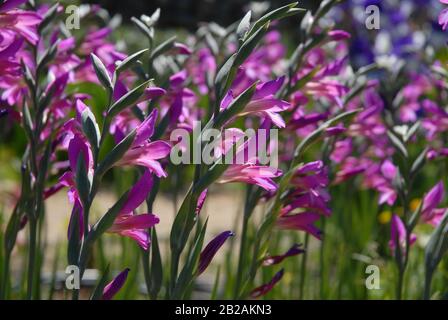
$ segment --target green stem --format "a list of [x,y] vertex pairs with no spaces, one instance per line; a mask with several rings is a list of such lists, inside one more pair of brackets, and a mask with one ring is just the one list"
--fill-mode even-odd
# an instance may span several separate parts
[[401,301],[402,297],[404,274],[404,268],[400,268],[399,266],[398,281],[396,291],[396,299]]
[[29,222],[30,223],[29,256],[28,264],[27,291],[27,299],[30,300],[32,299],[34,276],[35,268],[36,248],[37,228],[37,224],[33,217]]
[[299,295],[299,298],[303,300],[304,298],[304,291],[306,276],[306,268],[308,252],[309,236],[307,232],[305,236],[304,247],[305,251],[302,255],[301,267],[300,276]]
[[0,288],[0,300],[5,300],[7,296],[7,294],[9,279],[10,260],[11,252],[5,252],[4,262],[3,269],[2,278]]
[[239,256],[236,279],[234,295],[235,300],[239,296],[242,278],[245,259],[245,255],[247,239],[247,233],[249,217],[250,216],[244,215],[243,222],[241,238]]
[[[320,255],[319,259],[320,267],[320,298],[323,299],[324,295],[325,287],[324,289],[325,281],[325,267],[324,254],[325,254],[324,250],[324,246],[325,242],[321,240],[320,245]],[[324,217],[321,219],[322,223],[322,231],[324,235],[325,233],[325,226],[326,218]]]
[[429,271],[427,271],[425,277],[424,292],[423,299],[426,300],[430,300],[431,292],[431,287],[433,272]]

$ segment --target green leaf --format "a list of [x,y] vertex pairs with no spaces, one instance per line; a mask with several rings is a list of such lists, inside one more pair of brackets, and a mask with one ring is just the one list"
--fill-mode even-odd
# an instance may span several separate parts
[[96,119],[90,108],[86,108],[81,114],[83,131],[93,148],[98,149],[100,140],[100,132],[99,127],[96,121]]
[[172,299],[181,299],[191,283],[197,275],[196,270],[200,255],[202,249],[208,222],[208,217],[197,236],[194,243],[193,249],[178,278],[174,289]]
[[68,240],[67,257],[69,265],[78,265],[79,254],[81,241],[80,236],[80,228],[83,227],[79,225],[79,214],[80,214],[79,210],[75,210],[72,214],[72,220],[70,226],[69,234],[70,236]]
[[444,216],[441,222],[435,229],[431,236],[429,241],[425,249],[425,259],[426,273],[427,281],[431,282],[432,276],[442,258],[448,249],[448,211],[446,211]]
[[114,87],[110,78],[107,70],[103,63],[95,54],[91,53],[90,55],[93,66],[98,79],[100,82],[109,93],[110,95],[113,91],[113,87]]
[[23,110],[23,119],[25,131],[28,137],[28,139],[32,140],[33,134],[33,128],[34,126],[32,121],[30,112],[28,106],[27,102],[24,99]]
[[76,187],[82,203],[84,207],[88,207],[90,191],[91,186],[91,182],[88,176],[88,170],[86,166],[84,157],[83,153],[79,153],[77,160],[76,173],[75,179]]
[[36,78],[39,78],[39,76],[44,67],[52,60],[53,60],[57,52],[57,47],[59,44],[60,40],[58,40],[49,48],[38,58],[36,72]]
[[412,232],[413,228],[414,229],[418,222],[420,218],[424,202],[425,201],[420,201],[420,203],[416,210],[413,213],[409,221],[408,226],[409,232]]
[[236,53],[235,53],[227,59],[227,60],[219,70],[216,76],[215,81],[215,89],[218,102],[222,98],[229,88],[236,74],[237,69],[233,66],[236,58]]
[[239,40],[243,40],[246,34],[249,30],[250,26],[250,22],[252,13],[251,11],[248,11],[239,24],[236,31],[237,37]]
[[263,25],[244,41],[237,53],[234,64],[237,67],[241,65],[253,51],[267,31],[269,24],[269,22],[267,22]]
[[148,49],[144,49],[144,50],[139,51],[129,56],[124,60],[120,63],[116,69],[117,74],[132,67],[137,62],[140,57],[148,51]]
[[42,20],[38,27],[38,30],[40,34],[50,23],[54,18],[56,16],[58,7],[59,7],[59,3],[56,3],[51,7],[47,11],[42,18]]
[[131,20],[137,27],[141,31],[145,34],[148,39],[152,41],[153,37],[154,36],[152,31],[141,21],[135,17],[132,17]]
[[425,148],[414,161],[411,167],[411,171],[410,172],[411,176],[415,176],[423,167],[426,161],[426,156],[429,149],[430,148]]
[[129,196],[129,190],[123,194],[119,200],[103,215],[98,222],[94,225],[89,233],[87,241],[91,244],[110,228],[113,224],[127,200]]
[[322,124],[321,126],[310,134],[303,140],[301,142],[297,147],[294,153],[295,162],[296,164],[299,156],[311,145],[322,137],[322,135],[326,129],[340,122],[344,122],[349,120],[358,113],[362,109],[357,109],[353,110],[344,112]]
[[102,298],[104,289],[107,284],[107,282],[109,274],[110,265],[108,264],[102,275],[95,288],[90,298],[90,300],[101,300]]
[[141,20],[149,27],[151,27],[155,25],[158,21],[160,17],[160,8],[157,8],[149,18],[147,15],[143,15],[141,16]]
[[131,147],[134,140],[136,133],[135,129],[126,136],[123,140],[110,151],[100,163],[95,173],[96,176],[100,177],[108,171],[115,163],[121,159],[126,152]]
[[22,68],[24,71],[24,78],[27,85],[30,89],[34,91],[36,86],[35,80],[29,67],[25,64],[23,60],[21,62]]
[[152,51],[150,59],[152,60],[152,61],[159,56],[170,50],[174,47],[175,39],[176,41],[176,36],[173,36],[165,41],[155,48],[153,52]]
[[409,141],[416,133],[420,127],[421,123],[420,121],[417,121],[408,129],[404,137],[404,141],[405,143]]
[[406,148],[402,141],[395,135],[392,131],[388,130],[387,134],[392,144],[401,156],[405,159],[409,158],[408,157],[408,153]]
[[126,108],[137,103],[140,97],[141,97],[145,90],[148,86],[153,80],[151,79],[144,82],[132,90],[127,93],[123,96],[111,106],[108,112],[109,117],[113,117],[122,111]]
[[150,291],[150,296],[154,299],[156,299],[160,290],[162,286],[163,276],[163,268],[158,240],[157,233],[155,228],[153,228],[151,234],[151,285],[149,289]]
[[214,121],[214,128],[220,128],[229,120],[233,117],[242,112],[246,106],[250,101],[255,92],[258,82],[256,82],[253,84],[232,101],[230,105],[217,116]]
[[281,19],[289,16],[294,15],[300,12],[304,12],[306,10],[301,8],[296,8],[298,2],[294,2],[289,4],[272,11],[264,15],[254,23],[254,24],[248,33],[247,32],[246,38],[250,37],[252,35],[268,22],[271,21]]

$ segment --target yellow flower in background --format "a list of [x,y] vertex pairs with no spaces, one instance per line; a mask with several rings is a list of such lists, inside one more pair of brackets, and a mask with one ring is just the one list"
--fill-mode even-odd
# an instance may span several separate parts
[[378,216],[378,221],[382,224],[386,224],[390,221],[392,216],[392,212],[388,210],[381,212]]
[[417,210],[418,206],[419,207],[422,200],[419,198],[415,198],[411,200],[410,205],[410,209],[412,212],[416,210]]

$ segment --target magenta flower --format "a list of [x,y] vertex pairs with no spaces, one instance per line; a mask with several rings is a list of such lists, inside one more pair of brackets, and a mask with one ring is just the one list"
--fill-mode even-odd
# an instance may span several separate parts
[[200,274],[204,272],[211,262],[213,258],[217,252],[223,245],[228,238],[235,235],[232,231],[224,231],[209,242],[203,250],[200,255],[197,273]]
[[331,215],[331,211],[328,204],[330,197],[326,189],[329,183],[327,168],[324,166],[322,161],[315,161],[304,164],[300,167],[292,178],[291,181],[293,188],[289,193],[286,199],[286,204],[281,211],[281,215],[286,215],[298,208],[305,209],[305,210],[327,216]]
[[296,214],[280,216],[276,222],[278,229],[289,230],[298,230],[306,232],[313,236],[317,239],[322,240],[322,231],[314,225],[321,217],[321,215],[317,213],[309,212],[304,212]]
[[442,134],[448,130],[448,113],[441,107],[434,102],[428,99],[424,99],[421,104],[424,112],[425,112],[425,117],[422,121],[422,126],[426,131],[426,136],[429,141],[434,141],[438,134]]
[[166,177],[167,175],[158,160],[165,158],[170,153],[171,147],[168,143],[160,140],[151,142],[149,142],[149,138],[153,135],[154,131],[155,122],[157,118],[157,111],[155,108],[152,113],[136,128],[136,135],[131,147],[115,165],[118,166],[137,165],[145,167],[156,174],[159,177]]
[[187,67],[188,73],[191,77],[193,82],[198,88],[199,94],[204,95],[209,92],[209,79],[213,79],[215,76],[217,67],[215,58],[209,48],[200,48],[194,56],[191,57],[187,63]]
[[442,220],[443,216],[447,209],[445,208],[436,208],[443,200],[444,196],[444,185],[442,181],[440,181],[426,194],[423,200],[423,205],[422,209],[421,218],[423,222],[428,223],[436,227],[440,222]]
[[257,298],[266,294],[271,291],[276,284],[280,281],[283,276],[284,272],[284,269],[281,269],[280,271],[276,273],[272,279],[269,282],[258,287],[253,290],[252,291],[250,295],[253,298]]
[[328,32],[329,37],[334,41],[339,41],[343,40],[348,39],[351,37],[350,33],[347,32],[343,30],[332,30]]
[[152,188],[153,180],[149,171],[150,170],[145,170],[145,172],[136,184],[131,189],[129,192],[129,196],[122,208],[118,216],[111,227],[107,232],[112,233],[116,233],[134,239],[144,250],[148,249],[150,241],[147,230],[155,225],[159,222],[159,218],[152,214],[147,213],[143,214],[134,214],[134,212],[146,199]]
[[287,252],[282,255],[272,256],[270,256],[264,259],[263,264],[265,266],[269,266],[281,263],[283,260],[289,257],[297,255],[305,252],[305,250],[301,248],[303,244],[294,244]]
[[11,31],[15,32],[24,38],[32,44],[36,45],[39,39],[37,32],[37,27],[42,19],[37,13],[20,10],[15,8],[27,1],[25,0],[7,0],[0,4],[0,38],[8,37],[8,32]]
[[[276,98],[275,95],[282,85],[284,81],[284,76],[275,80],[269,81],[258,85],[254,94],[250,102],[246,106],[242,112],[236,116],[245,116],[250,114],[254,114],[263,118],[269,118],[277,126],[281,128],[285,127],[285,123],[282,117],[277,113],[279,113],[288,109],[290,105],[288,102]],[[228,92],[221,102],[221,109],[226,109],[230,104],[234,98],[232,89]]]
[[208,190],[209,189],[205,189],[200,195],[198,199],[197,204],[195,211],[196,214],[199,215],[205,202],[207,196]]
[[[446,8],[439,14],[438,21],[439,25],[441,25],[443,30],[446,30],[448,26],[448,8]],[[446,0],[438,0],[443,4],[448,4],[448,1]]]
[[87,174],[89,177],[93,177],[93,156],[88,142],[83,136],[76,132],[75,131],[72,138],[69,142],[68,149],[69,165],[71,170],[64,173],[59,179],[57,186],[58,189],[60,185],[69,187],[68,196],[70,203],[73,203],[73,207],[70,219],[68,233],[68,237],[70,238],[72,227],[71,227],[74,221],[78,220],[80,237],[82,238],[84,233],[84,210],[74,181],[77,171],[77,167],[78,157],[81,157],[82,161],[84,161],[86,169],[88,170]]
[[[394,251],[399,243],[400,247],[403,253],[404,254],[403,250],[405,249],[406,237],[407,235],[405,226],[403,222],[398,215],[394,214],[392,217],[391,222],[391,239],[389,242],[389,246],[392,251]],[[412,245],[416,240],[416,235],[411,233],[410,238],[410,245]]]
[[217,182],[220,183],[242,182],[256,185],[268,191],[273,191],[277,190],[277,184],[271,179],[279,177],[282,173],[281,170],[265,166],[247,164],[245,165],[230,165],[228,169],[224,173]]
[[[237,149],[232,162],[221,176],[216,182],[219,183],[223,183],[242,182],[257,185],[268,191],[273,191],[277,190],[277,185],[273,179],[281,176],[282,171],[273,167],[259,164],[259,159],[257,154],[252,154],[252,151],[258,152],[258,140],[259,136],[255,135],[250,139],[246,141]],[[226,154],[244,135],[241,129],[231,128],[226,130],[226,133],[223,140],[223,145],[215,149],[215,156],[219,157]],[[264,128],[271,122],[268,120],[262,124],[261,128]]]
[[175,42],[172,51],[173,54],[184,55],[188,55],[192,54],[192,52],[190,48],[184,44],[177,42]]
[[128,274],[130,270],[131,269],[127,268],[120,273],[108,284],[104,287],[103,293],[102,300],[111,300],[118,292],[123,286],[127,278]]

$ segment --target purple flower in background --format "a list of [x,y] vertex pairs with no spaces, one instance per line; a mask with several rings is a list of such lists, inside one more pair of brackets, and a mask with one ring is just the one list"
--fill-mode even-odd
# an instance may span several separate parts
[[273,289],[274,286],[280,281],[283,276],[284,272],[284,269],[281,269],[280,271],[276,273],[272,279],[269,282],[258,287],[253,290],[252,291],[250,295],[253,298],[257,298],[262,296],[266,294]]
[[171,50],[172,54],[184,55],[188,55],[192,54],[192,52],[190,48],[189,48],[184,44],[177,42],[175,42],[174,45],[173,49]]
[[120,273],[108,284],[104,287],[103,293],[102,300],[111,300],[118,292],[123,286],[124,285],[130,270],[131,269],[127,268]]
[[193,83],[198,87],[198,90],[201,95],[206,95],[209,91],[209,86],[214,78],[216,73],[217,67],[216,61],[214,56],[209,48],[200,48],[194,56],[191,57],[187,63],[187,69],[189,74],[192,78]]
[[[448,8],[446,8],[439,14],[438,21],[439,25],[441,25],[443,30],[446,30],[448,26]],[[448,0],[438,0],[443,4],[448,4]]]
[[[400,248],[403,251],[405,247],[406,239],[407,235],[405,226],[403,222],[398,215],[394,214],[392,217],[391,222],[391,239],[389,242],[389,247],[393,252],[396,248],[399,243]],[[416,240],[416,235],[411,233],[410,238],[410,245],[412,245]]]
[[217,252],[223,245],[228,238],[235,235],[232,231],[224,231],[209,242],[203,250],[200,255],[198,267],[198,275],[204,272],[211,262],[213,258]]
[[289,257],[297,255],[305,252],[306,251],[302,248],[302,244],[294,244],[287,252],[282,255],[272,256],[265,258],[263,262],[263,266],[269,266],[281,263],[283,260]]
[[447,209],[445,208],[437,208],[439,204],[443,201],[444,197],[444,185],[442,181],[440,181],[426,194],[423,200],[423,204],[421,216],[421,220],[426,223],[428,223],[436,227],[440,222],[442,220],[443,216]]

